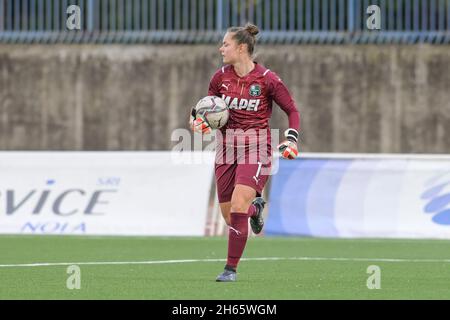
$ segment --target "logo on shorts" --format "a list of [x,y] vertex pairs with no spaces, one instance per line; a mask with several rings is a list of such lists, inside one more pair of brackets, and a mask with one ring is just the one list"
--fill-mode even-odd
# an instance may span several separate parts
[[260,85],[256,84],[252,84],[250,87],[249,92],[250,95],[254,97],[259,96],[261,94],[261,90]]
[[256,173],[254,177],[253,175],[253,179],[255,180],[257,186],[259,183],[259,177],[261,172],[262,162],[259,162],[258,160],[258,168]]

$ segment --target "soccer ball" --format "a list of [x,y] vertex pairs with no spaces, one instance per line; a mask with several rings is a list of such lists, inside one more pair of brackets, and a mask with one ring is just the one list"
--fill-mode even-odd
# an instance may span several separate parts
[[222,98],[215,96],[207,96],[199,100],[199,101],[195,107],[196,114],[202,116],[208,122],[209,126],[213,129],[218,129],[224,126],[227,122],[229,117],[229,113],[228,106]]

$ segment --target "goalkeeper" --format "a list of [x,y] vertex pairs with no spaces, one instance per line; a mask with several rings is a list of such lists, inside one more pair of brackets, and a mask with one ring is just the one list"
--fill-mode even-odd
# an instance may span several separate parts
[[[286,140],[277,147],[282,157],[288,159],[295,159],[298,154],[297,146],[300,118],[296,105],[285,85],[277,75],[256,62],[252,58],[259,29],[250,23],[243,27],[231,27],[225,34],[222,45],[219,50],[223,58],[224,66],[215,72],[210,82],[208,94],[223,98],[229,107],[230,116],[226,125],[216,132],[216,154],[215,173],[218,197],[222,214],[229,228],[228,241],[228,254],[225,269],[215,280],[221,282],[236,281],[236,268],[245,248],[248,236],[248,219],[254,234],[260,233],[264,224],[262,213],[265,203],[261,197],[263,189],[270,174],[272,150],[269,123],[272,111],[272,101],[276,102],[288,116],[289,128],[285,133]],[[197,117],[193,108],[190,121],[191,129],[200,133],[209,133],[211,129],[205,119]]]

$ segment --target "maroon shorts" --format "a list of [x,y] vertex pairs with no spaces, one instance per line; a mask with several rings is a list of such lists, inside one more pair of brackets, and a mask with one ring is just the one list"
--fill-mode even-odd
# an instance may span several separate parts
[[[231,201],[233,191],[236,184],[242,184],[253,188],[256,192],[257,196],[261,196],[264,187],[269,177],[271,168],[271,148],[269,144],[264,146],[264,148],[247,146],[239,148],[237,147],[228,147],[222,144],[221,148],[216,149],[216,155],[215,174],[219,204]],[[224,153],[225,150],[228,154]]]

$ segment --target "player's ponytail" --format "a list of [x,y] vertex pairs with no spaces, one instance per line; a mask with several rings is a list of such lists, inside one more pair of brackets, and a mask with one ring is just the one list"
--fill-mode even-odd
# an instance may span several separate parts
[[248,33],[254,37],[259,33],[259,28],[257,26],[250,23],[247,23],[244,27],[244,28]]
[[252,56],[254,51],[254,49],[256,42],[256,36],[259,32],[259,28],[257,26],[250,23],[248,23],[243,27],[232,27],[228,29],[229,34],[230,33],[234,33],[233,37],[231,38],[235,39],[238,44],[247,44],[248,52],[250,56]]

